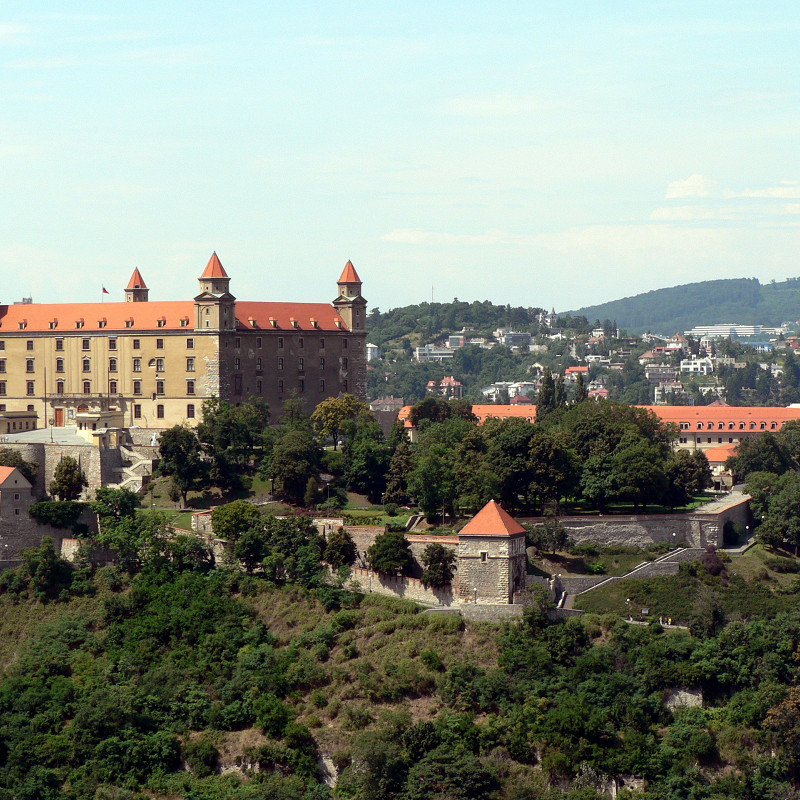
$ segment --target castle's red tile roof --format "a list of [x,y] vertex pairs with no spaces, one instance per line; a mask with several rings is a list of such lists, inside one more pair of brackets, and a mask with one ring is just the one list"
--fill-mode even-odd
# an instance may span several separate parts
[[128,285],[125,290],[142,289],[148,289],[139,270],[135,268]]
[[201,277],[202,278],[227,278],[228,276],[221,263],[215,251],[213,253]]
[[495,501],[491,499],[459,533],[459,536],[465,535],[500,536],[509,536],[526,532],[522,526]]
[[336,309],[327,303],[256,302],[237,301],[236,306],[237,324],[239,328],[272,330],[279,329],[286,331],[299,330],[311,331],[316,330],[339,331],[348,331],[349,329]]
[[340,277],[338,283],[351,283],[356,282],[360,283],[361,281],[351,261],[348,260]]
[[503,419],[514,418],[522,418],[532,422],[535,421],[536,413],[536,404],[518,405],[477,404],[472,406],[472,412],[478,419],[479,424],[483,424],[489,418]]
[[[46,332],[65,334],[83,332],[163,329],[194,331],[195,302],[191,301],[154,301],[137,303],[19,304],[0,306],[0,334],[8,332]],[[241,329],[260,329],[349,331],[349,329],[333,306],[323,303],[253,302],[242,301],[236,303],[237,326]]]
[[710,465],[723,464],[731,457],[737,454],[738,444],[724,444],[703,451]]

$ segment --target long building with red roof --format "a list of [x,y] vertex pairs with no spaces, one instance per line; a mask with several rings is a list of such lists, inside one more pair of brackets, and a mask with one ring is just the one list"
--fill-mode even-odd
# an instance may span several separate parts
[[[724,405],[678,406],[656,405],[639,407],[652,412],[665,423],[673,425],[677,435],[676,444],[681,448],[706,450],[724,445],[737,445],[742,439],[768,432],[774,433],[780,430],[787,421],[800,420],[800,406],[780,407],[739,407]],[[489,418],[503,419],[521,418],[534,423],[536,416],[536,405],[506,405],[478,404],[471,407],[481,426]],[[398,419],[403,423],[413,442],[416,437],[416,431],[409,418],[412,406],[408,405],[399,410]]]
[[35,416],[37,427],[69,425],[79,412],[110,412],[127,426],[162,428],[199,418],[203,400],[216,396],[236,404],[253,397],[265,400],[276,415],[287,397],[298,396],[310,410],[326,397],[349,391],[365,399],[366,381],[365,332],[366,302],[361,295],[361,281],[351,261],[347,263],[337,283],[337,296],[331,303],[301,303],[237,300],[230,292],[230,278],[215,252],[199,278],[199,294],[189,300],[149,301],[149,289],[139,268],[135,269],[124,292],[125,302],[29,304],[0,305],[0,417],[25,412]]

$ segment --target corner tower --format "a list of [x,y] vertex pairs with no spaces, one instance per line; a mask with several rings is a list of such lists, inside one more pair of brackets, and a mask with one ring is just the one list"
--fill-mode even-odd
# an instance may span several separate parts
[[194,298],[195,306],[195,329],[228,331],[232,331],[236,329],[235,298],[229,290],[230,279],[223,267],[215,251],[199,279],[200,285],[200,294]]
[[348,261],[338,281],[338,296],[332,303],[350,330],[354,332],[365,332],[366,320],[366,308],[367,302],[361,295],[362,282],[357,273],[351,261]]
[[125,302],[148,302],[149,290],[144,281],[138,268],[135,268],[125,292]]

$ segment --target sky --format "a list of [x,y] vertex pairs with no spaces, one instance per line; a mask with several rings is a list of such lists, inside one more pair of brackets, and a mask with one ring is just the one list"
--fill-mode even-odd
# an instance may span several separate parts
[[134,266],[140,269],[154,299],[190,298],[213,250],[230,274],[232,294],[247,300],[327,301],[336,296],[336,280],[348,258],[357,266],[370,307],[385,309],[426,301],[479,300],[567,310],[680,283],[728,277],[758,277],[762,282],[800,276],[800,4],[785,2],[471,2],[303,2],[44,2],[0,2],[0,303],[31,295],[35,302],[100,301],[103,285],[119,301]]

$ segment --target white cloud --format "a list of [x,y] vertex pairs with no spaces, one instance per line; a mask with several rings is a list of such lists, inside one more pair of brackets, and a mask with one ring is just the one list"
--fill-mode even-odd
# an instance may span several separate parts
[[796,181],[782,181],[780,185],[758,189],[746,189],[740,192],[726,192],[725,197],[756,198],[785,199],[800,199],[800,184]]
[[504,116],[516,116],[529,113],[544,111],[548,106],[540,100],[532,96],[503,92],[498,94],[479,96],[466,96],[450,99],[445,102],[443,108],[444,113],[462,116],[483,116],[487,117]]
[[19,43],[28,39],[31,29],[29,25],[12,23],[6,23],[0,22],[0,44],[12,44]]
[[687,179],[674,181],[668,185],[665,199],[669,199],[689,197],[708,197],[714,194],[717,186],[717,182],[700,174],[693,174]]

